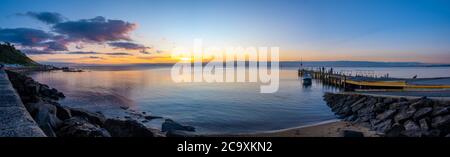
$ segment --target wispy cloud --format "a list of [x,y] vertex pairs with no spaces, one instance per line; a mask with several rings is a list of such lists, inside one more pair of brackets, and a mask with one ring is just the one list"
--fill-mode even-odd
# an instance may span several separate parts
[[67,36],[68,40],[73,41],[96,42],[101,43],[103,42],[124,40],[129,41],[131,40],[129,33],[135,29],[137,25],[133,23],[126,22],[121,20],[108,20],[101,16],[90,19],[84,19],[76,21],[68,21],[60,23],[55,24],[52,28],[53,28],[54,32]]
[[112,52],[110,53],[104,53],[102,54],[113,56],[132,56],[132,54],[123,52]]
[[146,54],[152,54],[145,49],[141,50],[140,49],[139,53]]
[[45,49],[48,51],[67,51],[68,49],[65,42],[55,41],[48,41],[50,42],[46,42],[43,44],[47,47]]
[[66,54],[84,54],[82,55],[87,54],[99,54],[101,53],[90,51],[72,51],[74,52],[69,52]]
[[171,57],[169,56],[140,56],[135,58],[148,60],[163,59],[171,59]]
[[98,56],[87,56],[85,57],[81,57],[81,59],[97,59],[102,60],[105,58]]
[[111,42],[113,43],[108,43],[108,45],[117,49],[132,50],[139,50],[139,53],[146,54],[152,54],[146,50],[151,49],[151,47],[140,44],[135,43],[131,42]]
[[77,55],[100,55],[117,56],[130,56],[134,55],[129,53],[123,52],[111,52],[105,53],[90,51],[71,51],[73,52],[68,52],[64,54]]
[[50,51],[41,50],[35,49],[22,49],[21,51],[26,54],[29,55],[42,55],[55,54],[54,52]]
[[116,48],[121,49],[132,50],[136,50],[149,49],[152,47],[143,46],[145,45],[138,44],[131,42],[111,42],[113,43],[108,43],[108,45],[109,45]]
[[55,24],[60,23],[64,21],[64,17],[60,14],[55,12],[27,12],[25,13],[19,13],[16,15],[23,16],[28,16],[38,20],[47,24]]

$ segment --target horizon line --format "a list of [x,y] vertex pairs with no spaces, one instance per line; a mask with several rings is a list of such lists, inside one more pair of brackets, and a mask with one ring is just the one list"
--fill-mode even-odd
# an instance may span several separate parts
[[[321,63],[319,62],[328,63],[338,62],[343,63],[343,62],[352,63],[363,63],[384,64],[414,64],[417,66],[425,66],[429,65],[436,66],[450,66],[450,63],[431,63],[416,61],[376,61],[358,60],[352,61],[354,60],[336,60],[330,61],[326,60],[312,61],[311,61],[289,60],[291,61],[279,61],[279,63],[302,63],[300,62],[307,63]],[[167,62],[137,63],[86,63],[66,62],[51,62],[41,61],[40,64],[64,64],[85,65],[172,65],[178,63],[176,62]],[[260,62],[258,61],[230,61],[233,62]],[[211,62],[202,62],[206,64]],[[224,63],[228,63],[226,62],[221,62]],[[195,62],[190,62],[193,63]]]

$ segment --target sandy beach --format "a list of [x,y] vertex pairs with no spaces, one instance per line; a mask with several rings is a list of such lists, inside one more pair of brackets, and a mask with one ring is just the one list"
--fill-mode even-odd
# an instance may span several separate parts
[[343,137],[343,131],[346,130],[355,131],[363,133],[365,137],[379,137],[376,132],[372,131],[368,128],[355,124],[351,124],[350,122],[340,121],[329,121],[331,122],[326,122],[313,125],[305,126],[300,127],[268,132],[257,133],[245,134],[233,135],[231,136],[246,137]]

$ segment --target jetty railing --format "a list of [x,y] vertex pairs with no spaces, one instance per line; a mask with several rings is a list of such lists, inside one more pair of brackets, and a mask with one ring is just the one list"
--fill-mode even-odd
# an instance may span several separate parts
[[312,78],[318,80],[324,84],[333,86],[344,89],[347,91],[364,90],[450,90],[450,77],[442,78],[412,78],[408,79],[402,78],[391,78],[388,74],[380,76],[375,74],[375,72],[371,71],[356,71],[354,74],[353,71],[343,71],[337,72],[330,68],[321,67],[319,68],[310,67],[308,68],[300,68],[298,71],[298,75],[301,77],[306,74],[310,74]]
[[375,89],[373,88],[381,89],[379,88],[386,89],[398,89],[402,88],[406,84],[405,80],[389,78],[389,74],[381,75],[376,75],[374,71],[366,70],[356,70],[354,71],[350,70],[346,70],[336,71],[332,68],[318,67],[309,67],[307,68],[300,68],[298,71],[298,75],[301,77],[306,74],[310,74],[313,79],[318,80],[322,83],[328,85],[344,89],[348,91],[352,91],[358,89]]

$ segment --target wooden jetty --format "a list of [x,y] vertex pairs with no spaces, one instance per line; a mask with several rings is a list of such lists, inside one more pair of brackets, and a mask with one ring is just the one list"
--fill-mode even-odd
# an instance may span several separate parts
[[395,78],[391,78],[387,76],[378,77],[374,75],[356,75],[354,76],[346,74],[343,72],[335,72],[331,69],[325,71],[325,68],[307,69],[302,68],[298,70],[298,76],[302,76],[308,72],[313,78],[313,79],[318,80],[324,84],[342,88],[349,91],[362,90],[443,90],[450,89],[450,78],[443,77],[441,78],[421,78],[411,79]]

